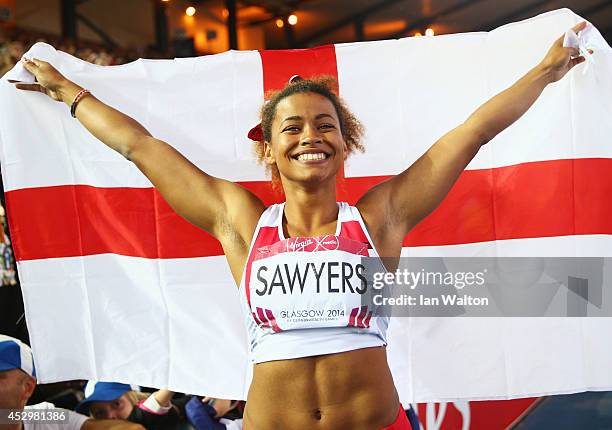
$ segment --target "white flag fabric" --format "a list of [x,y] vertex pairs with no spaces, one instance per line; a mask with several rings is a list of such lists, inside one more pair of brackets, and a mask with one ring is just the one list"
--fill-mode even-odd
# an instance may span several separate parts
[[[245,398],[250,380],[246,334],[236,289],[218,242],[177,217],[134,165],[92,137],[79,122],[71,118],[66,107],[39,93],[17,91],[6,79],[28,78],[19,64],[0,81],[0,128],[2,172],[11,230],[24,297],[26,316],[40,382],[80,379],[116,381],[230,399]],[[254,125],[266,91],[280,87],[293,75],[333,74],[338,78],[340,94],[366,128],[365,153],[352,156],[345,167],[345,199],[353,203],[371,185],[405,169],[442,135],[462,122],[475,108],[519,78],[541,60],[553,41],[582,19],[565,8],[488,32],[333,45],[307,50],[275,51],[233,51],[208,57],[168,60],[141,60],[121,66],[103,67],[89,64],[44,44],[36,44],[27,55],[51,62],[68,78],[89,89],[101,100],[138,120],[155,136],[171,144],[205,172],[244,184],[269,202],[277,198],[267,184],[263,167],[256,165],[247,132]],[[403,256],[612,256],[612,143],[612,51],[597,30],[589,25],[580,42],[595,51],[591,59],[545,90],[533,107],[517,122],[482,149],[439,208],[406,237]],[[459,401],[463,399],[499,399],[612,388],[612,319],[600,318],[392,318],[387,355],[402,402]]]

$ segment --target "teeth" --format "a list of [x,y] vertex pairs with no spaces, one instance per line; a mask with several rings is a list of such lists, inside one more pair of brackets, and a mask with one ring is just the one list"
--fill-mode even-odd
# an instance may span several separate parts
[[315,160],[322,160],[326,158],[326,155],[323,153],[309,153],[305,154],[301,154],[298,156],[298,160],[302,161]]

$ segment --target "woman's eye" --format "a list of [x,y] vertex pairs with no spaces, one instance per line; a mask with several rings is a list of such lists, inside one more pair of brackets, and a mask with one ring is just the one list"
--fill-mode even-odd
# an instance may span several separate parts
[[[287,131],[290,132],[299,132],[301,127],[293,125],[295,126],[289,126],[284,129],[283,128],[283,132]],[[329,124],[325,123],[318,126],[320,130],[321,129],[335,129],[335,127],[333,124]]]

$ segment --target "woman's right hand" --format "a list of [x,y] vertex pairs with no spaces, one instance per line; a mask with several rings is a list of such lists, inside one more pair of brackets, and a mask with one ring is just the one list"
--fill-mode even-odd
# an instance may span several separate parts
[[57,101],[63,101],[61,89],[68,80],[58,71],[50,63],[32,58],[29,60],[24,57],[21,61],[23,67],[35,77],[36,83],[27,83],[15,82],[18,89],[30,91],[37,91],[45,94]]

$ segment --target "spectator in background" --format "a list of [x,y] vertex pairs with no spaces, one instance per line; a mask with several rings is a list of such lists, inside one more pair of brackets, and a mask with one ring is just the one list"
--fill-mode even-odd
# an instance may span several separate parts
[[88,417],[66,409],[55,409],[53,404],[47,403],[25,406],[36,386],[36,375],[32,353],[29,347],[17,339],[8,336],[0,335],[0,410],[12,409],[18,412],[37,410],[51,410],[60,412],[65,417],[60,421],[45,421],[41,420],[21,421],[16,417],[14,423],[7,424],[2,426],[6,430],[136,430],[144,430],[142,426],[125,421],[107,420],[93,420]]
[[14,65],[23,55],[25,51],[24,46],[21,42],[17,41],[12,41],[10,42],[6,42],[0,46],[0,76],[4,75],[7,71],[11,69]]
[[123,419],[140,424],[150,430],[165,430],[182,428],[186,422],[179,412],[179,408],[171,403],[173,392],[163,389],[149,395],[137,392],[130,385],[119,383],[89,381],[85,389],[85,399],[78,404],[76,409],[78,413],[88,414],[95,419]]
[[242,414],[244,407],[244,402],[211,398],[207,397],[201,398],[193,396],[189,402],[185,405],[185,413],[189,421],[196,430],[242,430],[243,426]]

